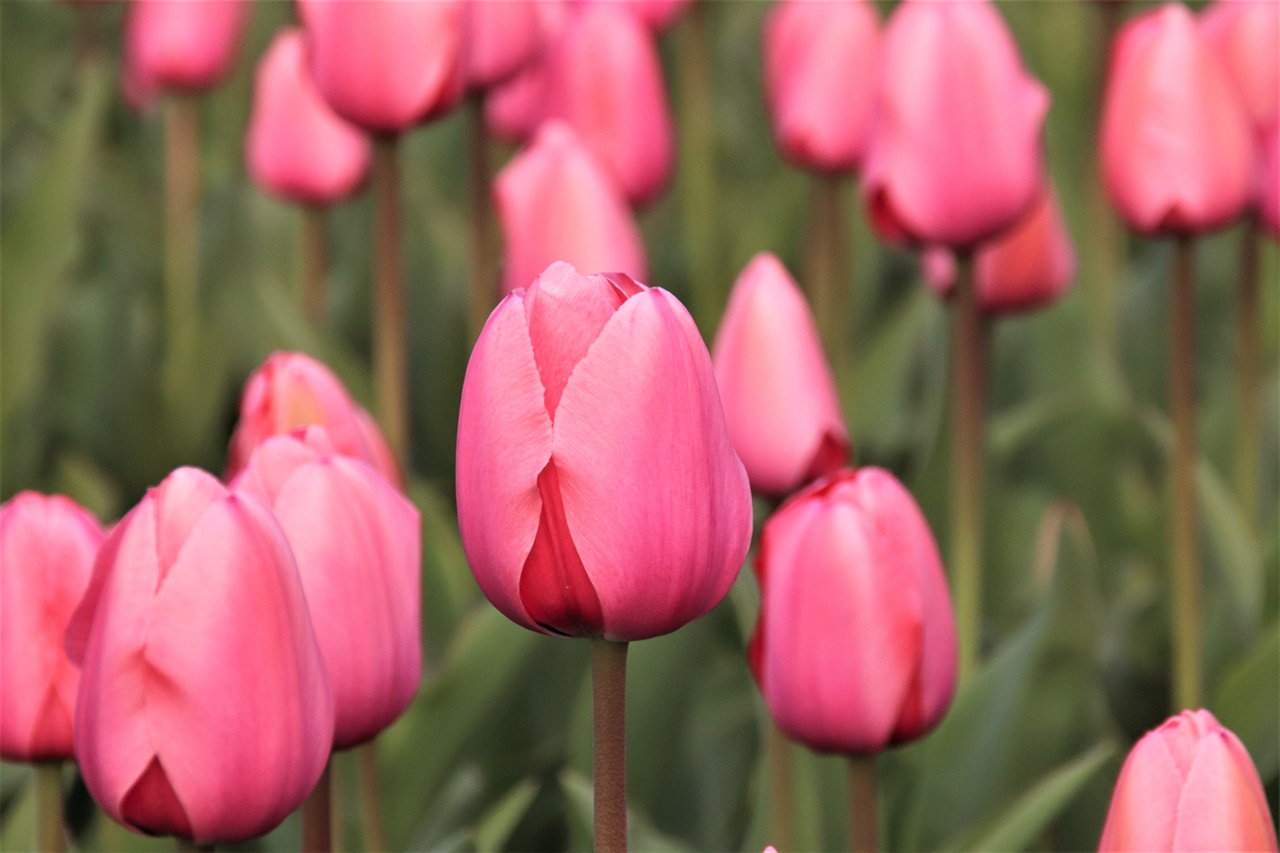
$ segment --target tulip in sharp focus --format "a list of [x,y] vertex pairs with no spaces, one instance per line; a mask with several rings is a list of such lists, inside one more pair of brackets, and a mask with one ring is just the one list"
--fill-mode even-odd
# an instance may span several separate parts
[[622,275],[583,276],[569,265],[557,262],[528,287],[511,293],[493,312],[474,349],[464,383],[458,432],[457,491],[461,538],[474,575],[489,600],[510,619],[527,628],[548,633],[631,641],[668,633],[708,612],[729,591],[752,535],[748,477],[730,444],[709,357],[698,331],[684,307],[665,290],[647,288]]
[[731,438],[755,491],[766,495],[784,496],[810,480],[843,466],[849,454],[848,438],[832,374],[825,357],[812,314],[800,290],[776,256],[767,253],[756,256],[736,281],[713,346],[713,362]]
[[771,714],[783,732],[815,750],[865,755],[921,737],[937,726],[951,703],[956,680],[957,645],[951,599],[934,538],[914,499],[890,473],[874,468],[841,471],[819,481],[787,502],[765,525],[755,567],[761,590],[761,617],[749,649],[752,666]]
[[538,3],[531,0],[466,0],[466,25],[465,76],[467,89],[486,89],[506,81],[537,56],[542,46],[542,26]]
[[1045,172],[1040,132],[1050,100],[1044,87],[1024,70],[1015,42],[995,6],[988,0],[953,2],[905,0],[893,12],[881,41],[878,97],[864,161],[865,193],[872,223],[886,239],[967,249],[1000,233],[1025,216],[1039,197]]
[[254,101],[246,133],[245,153],[249,173],[261,188],[272,194],[303,204],[329,204],[343,199],[357,189],[367,173],[370,156],[370,142],[360,131],[333,113],[314,86],[307,63],[305,37],[300,29],[292,28],[278,33],[260,62],[256,76]]
[[775,140],[786,157],[799,166],[829,172],[855,170],[861,162],[871,119],[877,58],[878,22],[874,6],[867,0],[836,0],[830,3],[807,0],[784,0],[772,7],[766,18],[763,33],[764,80]]
[[79,674],[64,653],[63,638],[68,622],[88,585],[96,553],[106,535],[92,515],[68,498],[23,491],[0,507],[0,757],[8,761],[39,762],[73,758],[73,723]]
[[126,92],[137,107],[145,107],[160,90],[199,92],[213,87],[226,77],[234,63],[249,20],[250,4],[244,0],[131,0],[126,14],[124,78]]
[[1193,14],[1180,4],[1170,3],[1133,18],[1121,30],[1113,43],[1100,130],[1102,179],[1112,201],[1130,227],[1145,234],[1192,233],[1216,229],[1239,216],[1253,196],[1256,164],[1254,140],[1242,102],[1220,61],[1199,32]]
[[1280,119],[1280,63],[1277,59],[1277,46],[1280,42],[1280,3],[1275,0],[1216,0],[1202,11],[1200,21],[1200,30],[1236,86],[1256,133],[1260,136]]
[[83,671],[76,713],[75,753],[91,795],[109,816],[137,832],[185,837],[199,844],[234,843],[268,832],[300,805],[317,782],[328,758],[333,732],[333,693],[289,544],[269,510],[253,498],[228,492],[215,478],[197,469],[181,468],[156,487],[118,524],[100,551],[89,587],[67,630],[67,652]]
[[1259,775],[1247,751],[1234,734],[1220,725],[1210,712],[1183,711],[1140,739],[1126,759],[1116,783],[1100,844],[1100,851],[1277,851],[1277,836]]
[[369,740],[389,725],[412,703],[421,675],[420,562],[421,536],[418,512],[410,502],[376,470],[362,460],[338,455],[324,427],[309,427],[291,434],[272,437],[260,444],[232,487],[262,500],[273,511],[293,549],[318,640],[333,682],[335,709],[334,748],[345,749]]
[[608,175],[568,126],[555,121],[544,124],[530,146],[515,157],[494,179],[494,200],[505,243],[503,283],[506,292],[528,284],[550,264],[560,259],[590,272],[617,271],[640,279],[647,276],[647,259],[640,233],[631,212]]

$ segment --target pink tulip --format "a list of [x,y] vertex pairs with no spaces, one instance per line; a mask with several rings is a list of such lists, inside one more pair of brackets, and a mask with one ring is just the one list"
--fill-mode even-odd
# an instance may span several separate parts
[[624,275],[584,276],[567,264],[557,262],[530,285],[507,296],[492,313],[472,353],[463,387],[457,445],[457,500],[462,543],[479,586],[498,610],[523,627],[547,633],[631,641],[668,633],[708,612],[729,591],[748,548],[752,523],[748,480],[729,440],[709,358],[698,331],[684,307],[665,290],[642,287]]
[[587,4],[572,14],[546,56],[546,118],[561,118],[573,128],[633,205],[653,201],[669,180],[674,162],[674,136],[660,60],[651,33],[633,16],[608,4]]
[[840,468],[848,459],[849,443],[832,373],[823,352],[815,322],[801,291],[776,256],[764,252],[752,259],[735,284],[713,346],[713,363],[732,442],[746,469],[753,489],[763,495],[784,496],[812,479]]
[[301,804],[318,780],[329,756],[334,724],[333,693],[288,542],[269,510],[253,498],[231,494],[212,475],[182,467],[153,489],[117,526],[100,550],[90,585],[67,630],[67,653],[83,672],[76,713],[75,753],[90,793],[109,817],[138,832],[181,836],[202,844],[230,844],[267,833]]
[[1277,45],[1280,41],[1280,3],[1275,0],[1216,0],[1201,11],[1200,30],[1235,85],[1256,133],[1260,136],[1280,119],[1280,64],[1277,60]]
[[881,42],[878,97],[864,160],[865,193],[872,223],[886,239],[967,249],[1004,231],[1026,215],[1039,196],[1044,174],[1041,128],[1050,102],[1046,89],[1023,68],[1016,45],[997,9],[987,0],[944,2],[905,0],[893,12]]
[[669,28],[686,9],[694,0],[585,0],[591,2],[615,6],[628,12],[656,33]]
[[532,4],[538,16],[541,47],[537,54],[524,64],[514,76],[491,90],[485,100],[484,111],[486,126],[496,137],[513,142],[522,142],[534,135],[545,117],[547,96],[547,61],[548,46],[554,44],[569,17],[568,3],[563,0],[540,0]]
[[313,74],[318,90],[337,114],[374,134],[399,134],[452,108],[461,97],[464,79],[464,10],[462,0],[298,0],[299,14],[308,36]]
[[1102,180],[1114,205],[1132,228],[1147,235],[1209,231],[1226,224],[1241,214],[1254,193],[1255,163],[1254,141],[1241,100],[1223,67],[1197,29],[1194,16],[1181,4],[1169,3],[1131,19],[1118,34],[1112,48],[1100,130]]
[[764,82],[776,143],[785,156],[799,167],[837,173],[855,170],[861,162],[871,121],[878,47],[878,17],[869,0],[839,0],[819,3],[808,0],[783,0],[769,10],[763,29]]
[[246,132],[245,155],[250,175],[263,190],[298,203],[320,205],[336,202],[354,192],[365,178],[370,160],[370,143],[363,134],[335,114],[317,92],[307,65],[305,40],[301,29],[289,28],[277,34],[257,68],[254,102]]
[[95,517],[66,497],[23,492],[0,506],[0,757],[7,761],[40,762],[73,758],[73,722],[79,673],[63,652],[63,637],[68,621],[87,587],[96,553],[105,536]]
[[225,78],[234,64],[249,20],[250,4],[244,0],[130,0],[125,23],[125,73],[126,93],[131,93],[138,106],[145,107],[160,90],[199,92],[215,86]]
[[421,677],[420,616],[421,529],[417,509],[365,461],[339,455],[323,427],[309,427],[291,434],[269,438],[257,447],[232,489],[257,497],[273,511],[293,549],[318,640],[333,682],[335,707],[334,748],[345,749],[367,741],[389,726],[412,702]]
[[399,469],[385,439],[368,413],[353,400],[341,382],[325,365],[302,353],[278,352],[271,355],[247,380],[240,404],[240,418],[231,440],[226,478],[229,482],[240,472],[257,446],[267,438],[310,425],[323,425],[338,452],[368,461],[393,483],[400,483]]
[[542,127],[530,146],[516,156],[494,179],[494,201],[505,242],[503,284],[506,292],[526,286],[552,262],[563,260],[588,271],[619,271],[640,279],[647,276],[647,261],[642,238],[629,208],[606,173],[569,127],[553,120]]
[[1259,214],[1262,222],[1276,239],[1280,240],[1280,121],[1278,121],[1264,137],[1262,147],[1262,164],[1260,172],[1261,185],[1259,192]]
[[1139,740],[1126,759],[1116,783],[1100,844],[1100,851],[1277,851],[1277,838],[1268,805],[1257,770],[1240,741],[1205,709],[1174,716]]
[[466,36],[465,75],[467,88],[472,90],[487,89],[506,81],[536,57],[542,46],[542,30],[541,15],[534,0],[466,0]]
[[765,525],[755,568],[761,589],[761,617],[749,649],[752,666],[772,717],[786,734],[816,750],[865,755],[924,736],[938,724],[950,705],[956,682],[957,644],[950,594],[933,535],[912,496],[889,472],[874,468],[841,471],[819,481],[787,502]]
[[[1065,296],[1074,282],[1077,268],[1075,248],[1064,222],[1056,192],[1051,188],[1027,217],[1008,232],[979,247],[974,261],[978,300],[983,311],[989,314],[1015,313],[1029,311],[1052,303]],[[956,269],[954,256],[946,249],[936,247],[927,251],[924,257],[926,281],[941,296],[948,297],[954,284]]]

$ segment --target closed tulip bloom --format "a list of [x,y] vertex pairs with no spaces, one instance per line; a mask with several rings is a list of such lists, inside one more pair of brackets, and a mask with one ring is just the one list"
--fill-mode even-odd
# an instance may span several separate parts
[[801,291],[776,256],[764,252],[752,259],[735,284],[712,349],[717,381],[732,442],[746,469],[753,489],[764,495],[784,496],[808,481],[841,467],[847,460],[850,447],[834,381],[812,315]]
[[18,494],[0,507],[0,757],[7,761],[57,761],[73,758],[73,724],[79,673],[66,657],[62,638],[72,614],[88,586],[93,563],[105,534],[94,517],[70,499],[28,492]]
[[249,20],[250,4],[244,0],[131,0],[126,14],[125,31],[125,58],[127,89],[134,92],[141,107],[159,90],[197,92],[211,88],[225,78],[233,66]]
[[665,290],[647,288],[622,275],[583,276],[569,265],[557,262],[529,286],[506,296],[490,317],[472,353],[463,387],[457,445],[457,490],[460,531],[465,552],[480,587],[498,610],[523,627],[547,633],[631,641],[668,633],[706,613],[722,599],[734,581],[749,544],[752,523],[748,480],[729,440],[708,353],[687,310]]
[[323,427],[309,427],[291,434],[269,438],[258,446],[232,488],[262,500],[274,513],[293,549],[318,640],[333,682],[335,707],[334,748],[345,749],[367,741],[389,726],[413,701],[421,676],[420,570],[421,532],[418,510],[367,462],[338,454]]
[[939,3],[928,0],[905,0],[892,13],[881,41],[878,95],[864,162],[864,186],[871,222],[882,236],[896,242],[943,245],[965,250],[1004,231],[1026,215],[1039,196],[1045,171],[1040,133],[1050,100],[1046,89],[1023,68],[1016,44],[994,5],[987,0]]
[[531,0],[466,0],[466,31],[465,76],[467,89],[486,89],[506,81],[537,56],[542,46],[542,25],[536,1]]
[[785,733],[814,750],[868,755],[925,735],[939,723],[951,703],[956,681],[957,643],[950,594],[934,538],[913,497],[890,473],[876,468],[838,471],[795,496],[766,522],[755,566],[761,592],[761,616],[749,648],[752,667],[772,717]]
[[1276,239],[1280,241],[1280,121],[1278,121],[1264,137],[1262,147],[1262,164],[1260,172],[1261,185],[1259,191],[1259,199],[1258,208],[1261,221]]
[[514,76],[493,88],[485,98],[484,115],[486,126],[496,137],[513,142],[524,142],[536,132],[546,116],[547,55],[549,46],[554,43],[570,14],[567,2],[563,0],[539,0],[532,4],[539,22],[540,48],[535,56],[523,65]]
[[338,115],[374,134],[397,134],[451,109],[462,96],[464,77],[464,10],[462,0],[298,0],[299,16],[307,32],[313,76],[321,94]]
[[1280,119],[1280,64],[1277,60],[1277,46],[1280,42],[1280,3],[1275,0],[1216,0],[1201,11],[1200,29],[1210,47],[1216,54],[1236,87],[1256,134],[1260,136]]
[[1206,710],[1181,712],[1144,736],[1130,751],[1116,783],[1099,847],[1100,851],[1277,851],[1277,836],[1258,772],[1243,745]]
[[505,243],[503,281],[505,292],[529,285],[549,264],[562,260],[590,272],[617,271],[638,278],[646,277],[648,264],[643,241],[632,213],[607,174],[570,128],[559,122],[549,122],[541,128],[531,145],[517,155],[496,177],[493,190],[495,206]]
[[264,191],[298,203],[320,205],[337,202],[354,192],[366,177],[370,158],[370,142],[361,132],[336,115],[321,97],[313,84],[307,62],[305,40],[301,29],[289,28],[278,33],[257,68],[254,101],[246,133],[245,153],[249,174]]
[[837,0],[833,2],[813,2],[809,0],[783,0],[771,8],[765,20],[763,34],[764,83],[776,144],[787,158],[800,167],[835,173],[855,170],[861,162],[871,119],[877,59],[878,21],[874,6],[867,0]]
[[83,671],[76,713],[75,753],[90,793],[108,816],[138,832],[187,838],[199,844],[230,844],[266,833],[299,806],[316,784],[328,758],[333,732],[333,693],[287,539],[268,509],[253,498],[232,494],[210,474],[183,467],[152,489],[112,532],[99,553],[90,586],[67,631],[67,652]]
[[588,0],[592,2],[613,5],[625,10],[656,32],[664,30],[671,26],[675,21],[688,7],[693,0]]
[[1221,63],[1200,34],[1193,14],[1180,4],[1170,3],[1131,19],[1119,32],[1112,46],[1100,131],[1102,181],[1114,205],[1131,228],[1148,235],[1202,232],[1223,226],[1241,214],[1253,195],[1256,172],[1254,141],[1240,98]]

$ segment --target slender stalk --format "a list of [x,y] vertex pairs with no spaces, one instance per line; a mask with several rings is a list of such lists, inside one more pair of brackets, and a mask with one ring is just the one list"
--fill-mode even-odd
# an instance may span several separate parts
[[627,644],[592,638],[591,643],[594,742],[593,763],[594,787],[594,836],[596,853],[625,853],[627,846],[627,817],[625,751],[625,680]]
[[1241,247],[1237,344],[1237,374],[1238,406],[1236,422],[1236,438],[1235,481],[1238,499],[1247,522],[1256,535],[1260,523],[1261,413],[1261,327],[1263,320],[1260,291],[1260,249],[1261,225],[1254,217],[1245,224]]
[[850,756],[849,763],[850,827],[850,849],[856,853],[875,853],[878,848],[878,806],[875,755],[867,756]]
[[811,206],[806,257],[806,278],[821,336],[832,359],[839,362],[847,355],[852,344],[850,316],[851,295],[852,247],[845,193],[847,181],[838,176],[823,175],[815,177],[811,192]]
[[472,96],[469,103],[469,116],[471,128],[470,157],[471,224],[471,262],[470,325],[471,340],[477,338],[496,302],[496,283],[493,262],[493,217],[491,195],[490,139],[484,116],[484,95]]
[[62,766],[60,762],[50,762],[37,765],[35,769],[36,782],[37,849],[45,853],[61,853],[64,849],[63,810],[61,779]]
[[1200,708],[1202,703],[1202,608],[1199,567],[1195,484],[1196,444],[1194,369],[1194,327],[1195,305],[1194,280],[1194,241],[1189,235],[1177,238],[1172,305],[1171,399],[1174,428],[1173,487],[1173,510],[1171,530],[1174,611],[1173,632],[1175,710]]
[[771,804],[771,841],[776,848],[787,853],[795,849],[794,838],[794,809],[792,743],[776,724],[770,721],[769,728],[768,751]]
[[357,758],[361,809],[364,828],[364,848],[369,851],[383,851],[388,850],[383,816],[376,748],[376,741],[371,741],[356,748]]
[[166,329],[166,368],[164,380],[169,391],[178,388],[194,362],[199,318],[199,192],[199,103],[195,95],[174,94],[168,97],[164,110],[165,166],[166,174],[164,310]]
[[332,788],[331,779],[333,762],[331,758],[312,792],[302,806],[302,850],[306,853],[329,853],[332,849],[332,823],[331,806]]
[[327,294],[329,274],[329,259],[325,208],[317,205],[308,205],[303,208],[303,260],[302,305],[304,314],[313,325],[322,326],[328,322],[328,301]]
[[375,379],[383,425],[389,444],[403,466],[407,463],[408,414],[405,291],[402,266],[399,179],[398,136],[381,137],[375,141],[374,186],[377,207],[376,220],[375,283],[373,312],[374,318],[374,357]]
[[678,32],[676,80],[680,128],[678,182],[686,253],[691,267],[691,304],[695,318],[705,334],[714,332],[727,297],[727,283],[721,274],[719,233],[716,207],[715,108],[707,16],[713,3],[695,2],[686,11]]

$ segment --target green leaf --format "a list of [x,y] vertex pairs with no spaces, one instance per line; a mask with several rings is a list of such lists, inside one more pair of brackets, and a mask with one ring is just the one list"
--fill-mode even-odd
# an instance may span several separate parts
[[538,782],[527,778],[516,785],[485,815],[476,828],[475,835],[475,843],[478,853],[489,853],[500,850],[526,813],[538,793]]
[[1240,662],[1226,675],[1214,699],[1212,709],[1221,723],[1237,735],[1249,751],[1265,784],[1280,776],[1280,623],[1272,625],[1251,656]]

